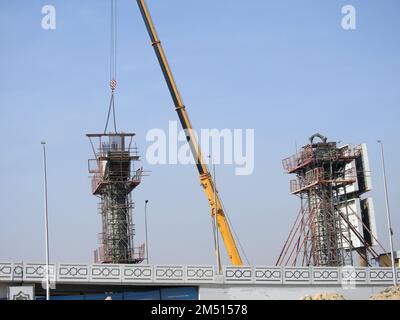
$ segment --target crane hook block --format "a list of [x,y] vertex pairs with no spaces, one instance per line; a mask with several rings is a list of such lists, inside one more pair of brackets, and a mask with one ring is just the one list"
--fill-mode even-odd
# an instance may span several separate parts
[[115,79],[112,79],[110,82],[110,87],[112,91],[114,91],[116,87],[117,83]]

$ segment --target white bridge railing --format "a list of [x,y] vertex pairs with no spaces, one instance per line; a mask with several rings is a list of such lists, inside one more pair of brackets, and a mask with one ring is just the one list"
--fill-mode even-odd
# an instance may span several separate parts
[[[393,273],[391,268],[387,268],[331,267],[288,267],[246,266],[242,267],[224,266],[222,275],[216,275],[214,266],[184,265],[151,265],[105,264],[78,264],[59,263],[49,265],[51,281],[59,283],[89,283],[138,284],[142,283],[171,284],[199,284],[203,283],[214,284],[247,284],[320,285],[338,285],[347,283],[375,285],[386,284],[390,285],[393,281]],[[28,282],[32,283],[44,281],[45,271],[45,264],[31,263],[0,263],[0,282]],[[397,275],[400,280],[400,272],[398,268]]]

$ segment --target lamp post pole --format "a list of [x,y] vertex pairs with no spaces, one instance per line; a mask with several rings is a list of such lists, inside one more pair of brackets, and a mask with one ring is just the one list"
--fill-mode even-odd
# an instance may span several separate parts
[[221,258],[219,250],[219,245],[218,226],[218,220],[217,195],[217,181],[215,177],[215,164],[213,163],[214,183],[214,204],[215,210],[214,214],[215,228],[215,252],[217,259],[217,270],[218,274],[222,274],[221,262]]
[[394,253],[393,240],[393,232],[391,224],[390,211],[388,196],[387,180],[386,175],[385,161],[384,154],[384,149],[383,142],[380,140],[376,141],[380,144],[381,150],[382,168],[383,172],[384,188],[385,197],[386,209],[386,214],[389,233],[389,238],[391,254],[392,269],[393,273],[393,278],[394,286],[398,285],[397,284],[397,277],[396,270]]
[[210,155],[211,162],[213,169],[214,190],[214,225],[214,229],[215,235],[214,233],[215,241],[215,250],[217,266],[217,273],[219,276],[222,272],[221,261],[219,248],[219,244],[218,223],[218,219],[217,194],[216,177],[215,168],[215,164],[211,156]]
[[149,253],[148,240],[148,236],[147,219],[147,206],[148,200],[145,200],[145,233],[146,249],[146,262],[148,265],[149,261],[148,254]]
[[46,300],[50,300],[50,289],[49,268],[49,247],[48,226],[48,207],[47,186],[47,169],[46,148],[46,142],[42,141],[41,144],[43,149],[43,153],[44,183],[44,197],[45,219],[45,240],[46,262]]

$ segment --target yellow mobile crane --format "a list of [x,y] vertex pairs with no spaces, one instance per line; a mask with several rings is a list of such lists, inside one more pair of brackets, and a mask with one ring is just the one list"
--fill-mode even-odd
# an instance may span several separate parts
[[232,265],[238,266],[242,266],[242,261],[228,222],[227,218],[223,209],[219,196],[215,189],[213,180],[205,164],[197,141],[192,130],[192,127],[171,71],[161,44],[150,16],[145,0],[137,0],[138,5],[147,29],[151,42],[160,65],[177,112],[181,124],[186,134],[186,138],[189,144],[198,170],[200,175],[200,182],[204,189],[212,210],[212,215],[215,219],[215,213],[218,227],[222,237]]

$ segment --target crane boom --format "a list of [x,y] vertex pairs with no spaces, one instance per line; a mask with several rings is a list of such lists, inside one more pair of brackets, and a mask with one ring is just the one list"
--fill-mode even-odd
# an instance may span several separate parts
[[200,176],[200,181],[208,199],[213,217],[217,214],[217,224],[230,259],[232,265],[241,266],[242,262],[239,252],[234,239],[226,216],[221,203],[218,193],[214,194],[214,182],[204,162],[197,140],[195,136],[184,105],[168,63],[160,41],[158,37],[148,9],[145,0],[137,0],[138,5],[147,29],[153,47],[161,68],[178,115],[181,124],[186,134],[186,138],[188,142]]

